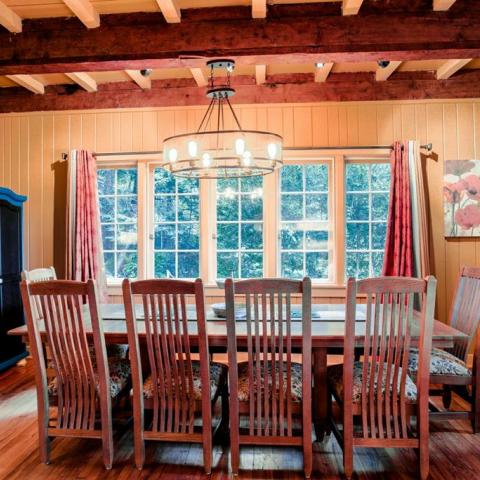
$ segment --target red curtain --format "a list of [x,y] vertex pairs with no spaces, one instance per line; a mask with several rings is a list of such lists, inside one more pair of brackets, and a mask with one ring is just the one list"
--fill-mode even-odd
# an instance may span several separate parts
[[391,154],[391,180],[390,197],[388,218],[385,247],[385,253],[383,265],[382,275],[391,276],[404,276],[409,277],[413,276],[413,257],[412,234],[412,212],[409,167],[408,152],[401,142],[395,142]]
[[78,150],[76,154],[75,179],[75,197],[73,237],[74,241],[73,250],[73,256],[74,262],[72,279],[82,281],[95,278],[100,295],[104,296],[105,283],[103,276],[102,241],[100,225],[97,183],[97,169],[95,159],[91,153],[85,150]]

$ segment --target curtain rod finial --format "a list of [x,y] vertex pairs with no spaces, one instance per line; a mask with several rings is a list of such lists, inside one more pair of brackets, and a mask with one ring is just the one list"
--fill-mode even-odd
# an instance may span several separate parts
[[67,159],[68,161],[68,153],[64,152],[62,152],[61,155],[62,160],[66,161]]

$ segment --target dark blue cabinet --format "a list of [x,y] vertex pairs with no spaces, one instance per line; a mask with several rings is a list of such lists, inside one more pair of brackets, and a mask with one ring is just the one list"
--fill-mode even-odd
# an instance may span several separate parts
[[24,324],[24,318],[19,285],[21,273],[23,266],[23,205],[26,200],[25,196],[19,195],[8,189],[0,187],[0,371],[5,370],[27,355],[26,349],[20,338],[7,336],[8,330]]

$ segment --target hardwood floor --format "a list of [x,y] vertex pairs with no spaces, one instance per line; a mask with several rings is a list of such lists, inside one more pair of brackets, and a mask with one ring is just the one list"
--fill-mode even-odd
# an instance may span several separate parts
[[[100,442],[91,440],[57,439],[52,444],[51,465],[44,465],[39,462],[38,441],[36,425],[36,397],[31,362],[27,361],[26,366],[18,366],[0,375],[0,479],[33,479],[37,480],[52,479],[173,479],[181,478],[189,480],[205,477],[201,466],[202,454],[200,446],[185,444],[180,445],[153,443],[148,444],[145,469],[141,472],[137,471],[133,465],[132,434],[128,432],[116,438],[114,468],[107,472],[103,466]],[[431,422],[430,461],[431,480],[441,479],[470,480],[477,478],[480,470],[480,436],[472,435],[470,424],[466,421],[450,421],[441,423]],[[245,448],[241,450],[240,479],[303,479],[301,450],[282,448]],[[354,467],[359,479],[409,479],[417,477],[417,456],[413,450],[377,450],[357,449],[354,458]],[[331,437],[322,443],[314,444],[313,478],[337,479],[342,477],[342,456],[338,443]],[[214,452],[214,466],[212,478],[216,480],[228,478],[228,450],[216,445]]]

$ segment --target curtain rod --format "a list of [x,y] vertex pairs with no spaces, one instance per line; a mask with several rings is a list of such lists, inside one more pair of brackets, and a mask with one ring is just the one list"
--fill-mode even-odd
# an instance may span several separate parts
[[[282,149],[285,151],[293,151],[326,150],[368,150],[377,149],[381,150],[388,149],[392,149],[393,145],[371,145],[367,146],[326,146],[304,147],[286,147]],[[122,152],[97,152],[92,155],[97,157],[102,156],[102,157],[111,156],[121,156],[144,155],[150,155],[163,154],[162,149],[157,151],[144,151]],[[427,144],[420,145],[420,148],[427,150],[428,152],[432,151],[433,146],[431,142]]]

